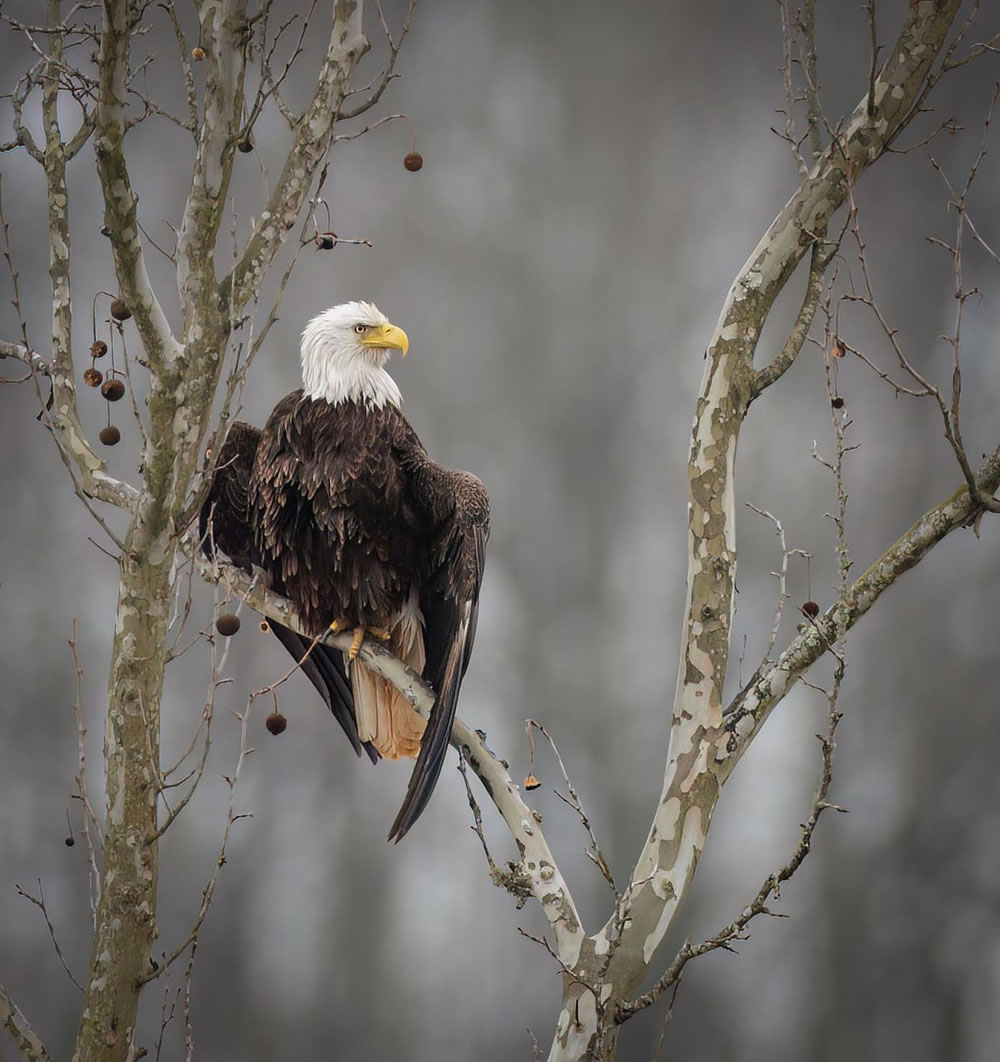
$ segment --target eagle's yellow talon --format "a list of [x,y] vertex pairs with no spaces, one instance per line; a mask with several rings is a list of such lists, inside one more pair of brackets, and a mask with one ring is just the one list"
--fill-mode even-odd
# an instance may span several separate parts
[[389,641],[392,636],[392,632],[390,628],[386,627],[368,627],[366,630],[368,634],[377,639],[384,642]]
[[358,657],[366,631],[364,627],[357,627],[353,629],[352,641],[348,653],[348,660],[353,661]]
[[329,627],[329,632],[333,635],[339,634],[345,630],[350,626],[347,620],[342,618],[334,620]]

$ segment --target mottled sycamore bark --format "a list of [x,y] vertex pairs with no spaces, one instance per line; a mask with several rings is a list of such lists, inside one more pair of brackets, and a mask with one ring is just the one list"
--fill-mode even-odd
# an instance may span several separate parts
[[104,0],[100,52],[100,77],[94,145],[118,287],[132,311],[150,370],[149,419],[141,486],[129,500],[133,518],[124,541],[105,733],[108,802],[102,887],[75,1059],[119,1062],[133,1050],[140,986],[148,971],[156,933],[157,819],[159,792],[159,717],[166,659],[166,638],[177,551],[185,529],[186,511],[235,313],[248,301],[306,200],[355,63],[364,50],[360,4],[337,3],[330,45],[308,113],[324,112],[315,129],[303,123],[295,131],[286,171],[274,196],[283,223],[276,233],[263,216],[243,260],[252,264],[235,293],[231,278],[219,283],[214,270],[216,240],[223,217],[242,111],[248,25],[246,0],[217,0],[200,6],[206,77],[190,187],[178,232],[177,283],[181,313],[180,329],[175,335],[147,276],[125,146],[129,48],[138,8],[127,0]]
[[[98,105],[73,137],[63,142],[57,114],[58,81],[50,75],[43,94],[44,148],[20,129],[20,142],[44,168],[47,182],[53,315],[51,356],[47,361],[17,344],[0,342],[0,357],[18,357],[53,379],[53,405],[47,420],[84,495],[117,504],[132,514],[122,553],[105,734],[108,802],[103,872],[94,943],[75,1058],[115,1061],[138,1056],[134,1041],[140,986],[149,971],[156,930],[159,715],[166,657],[166,634],[178,549],[193,549],[184,534],[193,483],[230,332],[305,205],[329,145],[354,65],[366,49],[359,3],[337,0],[329,42],[313,97],[293,127],[291,148],[273,193],[228,277],[215,278],[214,256],[241,120],[246,53],[247,0],[207,0],[199,5],[205,76],[189,192],[178,232],[177,281],[182,316],[176,333],[164,314],[146,272],[125,148],[125,109],[130,41],[137,9],[129,0],[103,0]],[[908,122],[959,6],[959,0],[913,0],[898,39],[874,84],[873,100],[863,99],[754,250],[729,292],[707,355],[690,450],[687,600],[664,786],[649,834],[624,897],[605,926],[589,936],[536,818],[504,766],[476,732],[457,722],[451,739],[462,748],[510,827],[520,854],[519,884],[542,903],[564,971],[564,994],[549,1059],[614,1058],[621,1010],[648,971],[696,868],[722,785],[771,710],[812,663],[940,539],[975,516],[976,508],[965,487],[923,517],[772,663],[762,667],[727,709],[721,702],[728,660],[736,561],[734,468],[738,434],[752,402],[793,363],[812,319],[826,262],[819,242],[849,189]],[[139,489],[112,479],[90,446],[77,418],[71,335],[69,223],[65,168],[92,131],[118,288],[132,309],[150,371],[148,439]],[[807,251],[813,258],[805,301],[784,351],[765,369],[753,369],[755,347],[773,302]],[[432,692],[380,647],[365,642],[365,661],[400,687],[426,713]],[[254,607],[300,630],[288,606],[229,569],[226,575]],[[1000,450],[979,469],[978,486],[992,495],[1000,482]],[[31,1030],[0,991],[0,1015],[29,1037]],[[53,67],[61,58],[61,39],[51,35]],[[50,24],[58,21],[59,0],[48,0]]]
[[[615,1057],[617,1045],[616,1006],[635,993],[667,931],[695,871],[722,786],[756,725],[747,732],[727,730],[722,698],[728,660],[736,567],[734,467],[739,432],[755,392],[753,357],[765,321],[775,299],[803,257],[824,236],[831,217],[844,204],[850,185],[878,158],[906,124],[960,6],[960,0],[912,2],[901,32],[874,84],[873,106],[864,98],[767,231],[736,278],[725,303],[706,357],[705,372],[696,408],[689,463],[687,599],[664,785],[649,835],[619,907],[600,932],[585,938],[578,957],[559,955],[566,966],[563,1001],[549,1062]],[[834,619],[844,630],[844,618],[839,614]]]

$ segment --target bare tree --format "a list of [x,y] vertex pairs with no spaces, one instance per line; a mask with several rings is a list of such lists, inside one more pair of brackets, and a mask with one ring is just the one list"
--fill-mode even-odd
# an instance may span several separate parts
[[[891,45],[880,44],[874,3],[867,6],[871,28],[870,74],[853,112],[836,122],[824,112],[818,82],[814,2],[795,14],[785,6],[784,129],[802,179],[731,284],[705,358],[688,463],[688,577],[677,680],[663,788],[647,839],[625,887],[618,888],[566,769],[567,802],[588,830],[588,853],[609,883],[612,907],[605,923],[589,933],[529,800],[480,732],[459,720],[451,738],[508,824],[517,852],[504,870],[490,853],[473,789],[468,797],[493,880],[522,902],[535,898],[548,921],[549,937],[536,938],[563,975],[563,996],[549,1055],[552,1060],[616,1057],[620,1026],[677,988],[688,960],[739,940],[805,858],[830,794],[847,633],[893,583],[947,535],[999,510],[1000,444],[977,465],[963,443],[961,351],[963,311],[972,293],[962,281],[962,249],[970,239],[997,258],[969,212],[969,196],[986,152],[990,100],[982,149],[963,186],[947,186],[956,222],[954,242],[937,241],[954,262],[956,319],[947,339],[953,353],[949,385],[942,387],[917,369],[877,301],[855,196],[857,183],[924,111],[941,78],[996,49],[995,41],[975,43],[976,3],[962,22],[960,0],[911,3]],[[360,3],[333,4],[327,46],[304,109],[294,114],[282,91],[320,19],[315,2],[296,24],[267,0],[253,8],[244,0],[197,3],[197,43],[192,45],[180,5],[103,0],[98,20],[90,5],[47,0],[45,20],[35,24],[3,10],[3,19],[30,42],[35,58],[8,96],[14,137],[3,148],[28,152],[46,179],[52,340],[41,344],[22,315],[22,335],[0,341],[0,356],[23,363],[75,491],[118,550],[120,580],[105,727],[106,814],[96,815],[88,794],[82,742],[78,788],[94,875],[94,935],[75,1054],[80,1060],[141,1058],[136,1022],[144,987],[185,958],[189,972],[219,872],[212,874],[190,933],[155,960],[159,840],[186,807],[205,769],[213,700],[225,660],[212,639],[213,681],[201,721],[179,763],[160,762],[160,706],[167,663],[180,652],[189,599],[184,573],[196,570],[266,616],[301,629],[289,607],[237,569],[201,558],[191,527],[213,468],[200,469],[205,441],[217,421],[217,440],[236,409],[246,376],[273,323],[300,248],[339,242],[323,212],[328,153],[338,136],[338,122],[367,114],[391,81],[413,7],[395,30],[377,12],[384,35],[384,67],[370,86],[352,87],[355,66],[367,49]],[[797,633],[779,650],[789,562],[804,551],[788,547],[781,521],[768,512],[780,542],[779,597],[766,653],[749,680],[727,703],[736,571],[735,451],[742,425],[755,401],[768,402],[808,341],[822,352],[827,370],[834,451],[815,454],[833,482],[839,582],[832,604],[803,603]],[[659,951],[692,880],[722,788],[775,705],[824,658],[831,662],[817,792],[796,848],[729,924],[703,943],[686,943],[668,963]],[[851,578],[844,462],[852,447],[850,417],[838,390],[838,367],[846,357],[863,362],[876,385],[935,403],[957,467],[958,489],[919,519],[862,575]],[[169,259],[180,312],[172,316],[145,260],[156,244],[141,231],[126,134],[148,119],[172,121],[192,135],[191,179]],[[74,351],[67,165],[82,152],[93,153],[117,288],[107,305],[108,343],[95,333],[85,374]],[[253,149],[254,123],[270,109],[288,121],[287,158],[256,219],[233,223],[235,255],[220,265],[234,160]],[[127,394],[143,438],[140,481],[133,485],[111,475],[80,421],[76,380],[101,387],[110,403]],[[166,18],[177,42],[185,109],[176,115],[147,93],[139,47],[152,18]],[[758,343],[777,299],[800,266],[807,272],[801,305],[780,351],[755,366]],[[427,712],[434,694],[388,653],[365,643],[364,658]],[[881,328],[890,364],[852,342],[840,319],[847,304],[859,304]],[[49,1057],[9,995],[0,988],[0,1017],[26,1059]],[[101,371],[109,346],[127,359],[126,335],[134,326],[143,352]],[[258,302],[288,242],[291,248],[258,328]],[[118,537],[94,502],[125,511],[128,530]],[[232,792],[247,754],[247,707]],[[39,139],[25,113],[39,100],[43,136]],[[230,798],[219,868],[236,812]],[[8,250],[15,305],[20,308],[18,275]],[[529,734],[552,740],[543,724],[529,720]],[[60,103],[69,99],[78,111],[72,128]],[[119,441],[109,422],[100,442]],[[91,62],[78,58],[87,46],[98,49]],[[344,648],[349,634],[328,640]]]

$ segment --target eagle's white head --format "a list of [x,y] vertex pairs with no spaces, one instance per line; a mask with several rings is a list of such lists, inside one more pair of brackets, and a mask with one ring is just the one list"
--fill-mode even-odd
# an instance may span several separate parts
[[334,405],[347,401],[362,403],[381,409],[387,401],[399,407],[401,400],[400,389],[384,367],[391,350],[401,350],[405,357],[408,347],[408,338],[403,330],[390,323],[384,314],[371,303],[355,301],[333,307],[311,319],[302,334],[301,351],[304,391],[312,399],[324,399]]

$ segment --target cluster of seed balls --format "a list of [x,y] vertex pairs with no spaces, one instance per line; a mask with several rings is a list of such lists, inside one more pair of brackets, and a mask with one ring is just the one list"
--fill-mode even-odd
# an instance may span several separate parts
[[[119,401],[125,395],[125,385],[113,367],[107,377],[96,367],[97,360],[104,357],[108,352],[108,345],[102,340],[96,338],[90,349],[93,364],[83,372],[83,382],[90,387],[100,387],[102,396],[110,403]],[[120,296],[112,300],[110,310],[112,318],[119,323],[130,318],[132,314],[126,303]],[[116,445],[121,440],[121,432],[113,425],[109,424],[98,433],[101,443],[108,446]]]

